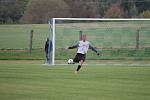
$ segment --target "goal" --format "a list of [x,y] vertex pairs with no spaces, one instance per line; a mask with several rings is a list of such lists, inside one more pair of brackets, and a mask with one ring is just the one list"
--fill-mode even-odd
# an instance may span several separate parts
[[137,50],[145,50],[145,48],[149,48],[150,46],[150,19],[110,19],[90,18],[53,18],[49,20],[50,32],[49,38],[52,42],[52,51],[49,50],[49,57],[51,61],[49,61],[51,65],[58,64],[65,64],[67,60],[67,59],[72,58],[75,56],[76,50],[68,50],[67,47],[75,44],[80,40],[82,33],[87,34],[87,38],[91,43],[99,52],[103,53],[103,56],[99,57],[95,56],[95,54],[89,50],[87,55],[87,59],[90,60],[111,59],[121,59],[130,58],[134,59],[135,57],[139,57],[142,55],[140,51]]

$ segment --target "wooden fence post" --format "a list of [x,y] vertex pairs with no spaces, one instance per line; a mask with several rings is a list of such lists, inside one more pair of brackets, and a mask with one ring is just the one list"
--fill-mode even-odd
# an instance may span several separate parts
[[29,51],[31,55],[32,50],[32,46],[33,36],[33,32],[35,31],[31,30],[30,32],[29,43]]
[[140,39],[139,34],[139,29],[137,29],[136,36],[136,49],[139,49],[139,37]]
[[84,32],[80,31],[79,32],[79,40],[82,40],[82,33]]

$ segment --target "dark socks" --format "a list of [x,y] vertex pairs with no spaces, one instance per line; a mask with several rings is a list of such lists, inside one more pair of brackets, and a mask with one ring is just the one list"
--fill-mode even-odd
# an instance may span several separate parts
[[78,65],[77,70],[75,71],[79,71],[81,67],[81,65]]

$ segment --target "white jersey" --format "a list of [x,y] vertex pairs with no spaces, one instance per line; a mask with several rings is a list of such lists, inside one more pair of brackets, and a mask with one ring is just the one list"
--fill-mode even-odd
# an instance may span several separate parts
[[89,48],[89,44],[90,45],[88,41],[83,42],[85,41],[79,41],[77,52],[77,53],[86,54]]

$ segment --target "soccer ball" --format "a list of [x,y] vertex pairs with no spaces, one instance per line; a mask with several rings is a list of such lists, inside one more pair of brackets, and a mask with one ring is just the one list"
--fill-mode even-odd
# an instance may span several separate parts
[[73,59],[69,59],[67,63],[69,64],[73,64]]

